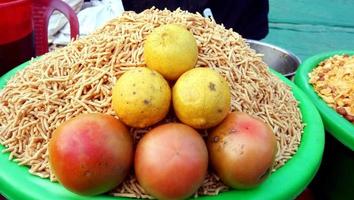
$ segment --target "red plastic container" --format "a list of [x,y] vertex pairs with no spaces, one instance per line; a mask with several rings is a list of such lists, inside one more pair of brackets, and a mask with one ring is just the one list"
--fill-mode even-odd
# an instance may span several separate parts
[[60,0],[0,0],[0,75],[1,75],[18,65],[28,60],[35,55],[42,55],[48,51],[48,45],[47,30],[49,18],[53,11],[57,10],[61,12],[69,19],[71,32],[71,37],[76,37],[79,33],[79,29],[78,20],[74,11],[67,4]]
[[7,0],[0,0],[0,25],[1,29],[0,34],[0,44],[4,44],[12,42],[24,37],[31,33],[32,33],[32,12],[31,1],[27,0],[19,0],[15,1]]
[[34,48],[32,39],[33,35],[32,22],[32,5],[31,1],[27,0],[18,0],[14,1],[6,0],[0,0],[0,75],[6,72],[12,68],[34,56]]

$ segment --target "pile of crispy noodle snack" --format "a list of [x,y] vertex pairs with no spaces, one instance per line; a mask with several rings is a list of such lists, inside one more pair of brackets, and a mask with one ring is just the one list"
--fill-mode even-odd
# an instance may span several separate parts
[[[97,112],[115,115],[111,107],[111,88],[119,76],[126,71],[136,67],[144,67],[145,63],[142,55],[144,39],[155,27],[169,23],[182,24],[193,33],[197,41],[199,53],[196,67],[211,67],[220,73],[228,82],[231,88],[232,98],[232,110],[242,111],[259,117],[271,126],[277,138],[278,151],[273,169],[274,171],[283,165],[295,154],[300,143],[303,126],[301,122],[301,114],[298,108],[298,103],[293,96],[289,87],[270,72],[260,56],[251,50],[240,35],[198,14],[193,14],[179,10],[173,12],[166,10],[159,10],[152,8],[141,13],[125,12],[121,17],[114,19],[89,36],[78,39],[67,46],[48,53],[30,63],[28,67],[20,71],[11,79],[0,93],[0,143],[6,147],[4,152],[10,152],[10,157],[20,164],[30,166],[30,173],[43,177],[50,177],[51,181],[56,179],[49,169],[48,160],[47,145],[53,131],[63,122],[82,113],[88,113]],[[142,198],[150,198],[138,184],[133,173],[117,188],[109,193],[112,195]],[[195,195],[214,195],[228,189],[213,172],[209,172],[204,184]],[[136,141],[150,129],[130,129]],[[176,121],[172,113],[163,123],[167,121]],[[207,131],[200,133],[206,135]]]

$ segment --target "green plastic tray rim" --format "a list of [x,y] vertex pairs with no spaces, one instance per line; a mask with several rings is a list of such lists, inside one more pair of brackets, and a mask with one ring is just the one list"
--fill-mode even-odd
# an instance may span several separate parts
[[[293,83],[277,72],[272,71],[277,77],[290,86],[295,97],[300,103],[299,107],[302,113],[303,121],[306,125],[303,132],[302,141],[296,154],[282,167],[268,177],[264,182],[254,189],[246,190],[231,190],[220,194],[216,196],[204,196],[197,198],[202,200],[225,199],[240,199],[265,200],[269,199],[273,200],[294,199],[304,190],[314,177],[320,165],[324,147],[324,128],[319,114],[315,107],[303,92]],[[19,166],[14,162],[8,159],[9,153],[0,153],[0,192],[9,199],[19,199],[24,200],[28,199],[45,200],[49,199],[53,200],[58,199],[83,200],[101,200],[124,199],[130,198],[121,198],[104,195],[87,197],[88,196],[81,196],[71,193],[59,184],[50,182],[49,179],[45,179],[32,175],[28,171],[28,167],[23,166]],[[28,63],[24,63],[6,74],[0,78],[0,89],[4,87],[6,83],[15,73],[28,65]],[[0,144],[0,150],[5,149]]]
[[354,151],[354,125],[340,115],[318,96],[311,84],[309,84],[309,78],[308,74],[322,61],[326,59],[335,55],[341,55],[345,54],[354,55],[354,51],[340,50],[342,51],[333,51],[312,56],[304,61],[299,67],[296,73],[294,81],[297,86],[303,90],[317,108],[320,113],[326,130],[338,140],[347,147],[353,151]]

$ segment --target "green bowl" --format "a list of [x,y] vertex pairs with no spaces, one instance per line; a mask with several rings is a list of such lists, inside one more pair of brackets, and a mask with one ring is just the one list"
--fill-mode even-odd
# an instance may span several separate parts
[[[254,189],[244,190],[231,190],[220,194],[216,196],[205,196],[197,198],[199,199],[258,199],[263,200],[270,199],[274,200],[279,199],[294,199],[304,190],[314,177],[320,165],[324,147],[324,130],[320,115],[313,104],[303,92],[294,84],[283,76],[276,72],[271,71],[285,83],[290,86],[295,97],[300,103],[300,109],[303,117],[303,121],[306,125],[303,134],[301,143],[297,152],[286,164],[268,177],[264,182]],[[57,199],[84,200],[90,199],[97,200],[128,199],[129,198],[121,198],[103,195],[90,197],[77,195],[72,193],[59,184],[50,182],[48,179],[44,179],[30,174],[27,167],[23,166],[19,166],[14,162],[8,160],[8,153],[0,154],[0,164],[1,168],[0,173],[0,192],[9,199],[34,199],[38,200]],[[8,79],[14,75],[19,70],[28,65],[28,63],[24,63],[3,76],[0,80],[0,89],[4,87]],[[0,150],[5,148],[0,145]]]
[[319,111],[322,117],[323,122],[326,130],[331,134],[338,140],[347,147],[353,151],[354,151],[354,125],[340,115],[325,102],[317,94],[314,90],[311,84],[309,84],[309,78],[308,73],[312,71],[320,62],[326,59],[335,55],[341,54],[345,54],[354,55],[354,51],[335,51],[316,55],[307,59],[301,64],[296,73],[295,78],[295,84],[305,92]]

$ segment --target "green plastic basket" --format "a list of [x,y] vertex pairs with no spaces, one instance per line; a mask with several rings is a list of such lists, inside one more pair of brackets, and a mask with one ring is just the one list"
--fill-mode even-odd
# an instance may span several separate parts
[[[315,107],[303,92],[290,81],[283,76],[276,72],[271,71],[285,83],[290,86],[296,99],[300,102],[300,109],[303,117],[303,121],[306,125],[303,134],[301,143],[297,152],[285,165],[272,174],[260,185],[254,189],[244,190],[231,190],[220,194],[216,196],[206,196],[200,197],[197,199],[244,199],[256,199],[263,200],[270,199],[274,200],[281,199],[292,199],[298,196],[304,190],[314,177],[320,165],[324,147],[324,128],[319,114]],[[0,154],[0,192],[9,199],[23,199],[49,200],[61,199],[80,200],[101,200],[124,199],[130,198],[121,198],[104,195],[90,197],[77,195],[72,193],[59,184],[30,174],[27,167],[23,166],[19,166],[14,162],[8,159],[8,153]],[[0,88],[3,88],[8,80],[19,70],[27,66],[29,63],[24,63],[3,76],[0,80]],[[0,151],[4,148],[0,144]]]
[[295,84],[301,88],[311,100],[320,112],[326,130],[334,136],[338,140],[347,147],[353,151],[354,151],[354,125],[340,115],[325,102],[317,94],[314,90],[311,84],[309,84],[309,78],[308,74],[322,61],[326,59],[335,55],[345,54],[354,55],[354,51],[334,51],[332,52],[324,53],[316,55],[307,59],[301,64],[296,73],[295,78]]

